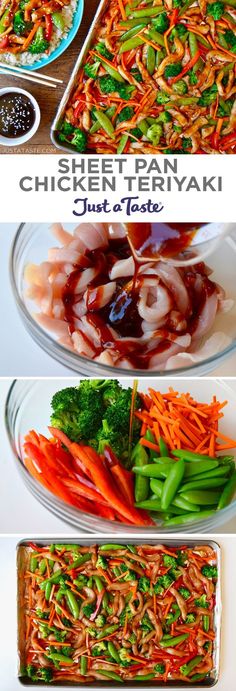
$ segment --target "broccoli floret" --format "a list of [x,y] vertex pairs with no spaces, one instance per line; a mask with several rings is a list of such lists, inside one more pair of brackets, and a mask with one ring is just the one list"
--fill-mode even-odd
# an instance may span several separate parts
[[95,622],[96,626],[99,627],[99,628],[104,626],[106,622],[106,618],[105,615],[101,614],[100,614],[96,617]]
[[198,78],[196,74],[193,70],[190,70],[188,74],[189,78],[189,83],[192,85],[196,85],[198,81]]
[[192,147],[192,142],[191,138],[187,138],[183,137],[182,140],[182,146],[184,150],[187,149],[191,149]]
[[47,624],[40,624],[39,627],[40,637],[44,639],[47,638],[50,633],[50,629]]
[[206,107],[215,101],[217,96],[218,91],[216,83],[211,86],[213,87],[208,88],[203,91],[201,96],[198,100],[198,105],[205,107]]
[[185,0],[173,0],[173,8],[180,8],[182,5],[184,1]]
[[186,564],[187,558],[187,553],[181,550],[177,550],[177,564],[181,566],[184,566]]
[[85,617],[89,618],[94,611],[94,604],[92,603],[88,603],[88,604],[83,606],[82,610]]
[[119,82],[110,75],[106,74],[99,78],[99,85],[101,92],[107,94],[115,92],[119,92],[118,91]]
[[130,132],[131,137],[132,135],[137,139],[141,139],[143,135],[142,131],[137,127],[135,128],[133,128]]
[[172,121],[172,117],[168,111],[162,111],[158,117],[157,120],[159,122],[165,123],[164,124]]
[[130,662],[130,658],[129,651],[125,648],[120,648],[119,653],[120,661],[122,666],[125,667],[129,666]]
[[134,633],[132,633],[129,637],[128,641],[132,644],[131,645],[135,644],[136,642],[136,634]]
[[118,115],[116,120],[116,124],[118,124],[122,122],[130,120],[133,116],[134,114],[134,110],[133,108],[129,106],[125,106]]
[[72,627],[72,622],[68,619],[66,617],[62,617],[61,620],[64,625],[65,626],[69,628]]
[[232,99],[227,99],[227,101],[225,101],[222,99],[220,99],[220,100],[217,112],[217,117],[222,117],[230,115],[232,108],[234,104],[234,100]]
[[156,672],[161,675],[163,675],[165,672],[165,665],[162,663],[158,663],[154,668],[155,672]]
[[196,607],[199,607],[207,609],[209,608],[209,604],[206,599],[206,594],[204,594],[199,598],[194,600]]
[[138,70],[139,69],[134,67],[130,69],[130,72],[131,74],[137,82],[141,83],[143,81],[142,78],[140,71]]
[[33,54],[43,53],[43,52],[47,51],[48,47],[49,47],[49,43],[44,37],[43,27],[39,26],[39,27],[36,32],[35,36],[32,42],[29,46],[27,51]]
[[170,96],[167,94],[163,92],[159,92],[157,96],[156,100],[159,105],[163,105],[170,101]]
[[[107,407],[102,423],[102,428],[97,436],[99,443],[99,452],[103,453],[104,446],[109,445],[119,458],[125,459],[127,455],[129,432],[130,416],[132,396],[132,388],[122,389],[119,396],[114,404]],[[140,423],[135,417],[133,427],[133,438],[134,444],[139,437],[140,427]],[[141,399],[137,395],[135,403],[135,410],[141,407]]]
[[142,620],[141,619],[140,628],[144,631],[152,631],[153,629],[153,627],[148,615],[149,614],[144,614],[144,616]]
[[129,84],[123,84],[118,82],[119,87],[118,90],[119,96],[124,100],[129,100],[132,96],[133,92],[135,89],[135,87]]
[[217,578],[218,572],[217,567],[212,565],[204,565],[201,570],[202,574],[208,578]]
[[223,2],[217,1],[216,2],[210,3],[207,6],[207,14],[213,17],[215,21],[220,19],[222,16],[224,12],[224,6]]
[[64,120],[61,125],[60,132],[61,132],[66,136],[73,134],[75,128],[74,127],[71,123]]
[[227,29],[224,33],[224,37],[227,43],[233,52],[235,52],[236,44],[236,36],[232,30],[231,29]]
[[150,580],[148,577],[144,576],[138,579],[138,588],[140,592],[146,593],[150,592]]
[[163,563],[165,567],[176,567],[176,558],[167,554],[164,554],[163,557]]
[[40,668],[40,674],[39,678],[43,681],[47,683],[48,683],[52,682],[53,678],[53,671],[51,668],[47,667],[43,668]]
[[175,77],[176,76],[182,71],[182,67],[181,63],[177,62],[176,63],[170,64],[166,66],[164,73],[164,75],[166,79]]
[[40,619],[44,620],[48,620],[49,616],[49,613],[48,612],[44,612],[40,609],[37,608],[36,611],[36,616]]
[[184,587],[180,587],[179,589],[179,593],[181,594],[183,598],[187,600],[189,598],[191,594],[189,590],[188,589]]
[[97,643],[93,646],[92,651],[92,656],[97,657],[95,656],[99,656],[102,654],[107,650],[107,646],[105,641],[100,642],[102,643]]
[[87,586],[87,577],[82,574],[78,576],[73,582],[76,586],[78,589],[78,590],[82,589],[86,584]]
[[196,615],[192,612],[188,614],[187,615],[185,622],[185,623],[189,624],[194,623],[196,619]]
[[96,568],[101,568],[106,570],[108,566],[108,564],[107,559],[100,554],[98,557],[96,564]]
[[37,671],[38,673],[38,668],[31,664],[28,664],[26,667],[26,673],[29,678],[33,681],[37,681],[38,680],[38,676]]
[[65,432],[72,441],[89,440],[93,435],[95,436],[101,424],[104,408],[102,402],[102,395],[98,392],[95,393],[93,385],[84,387],[83,380],[79,387],[68,387],[57,392],[52,398],[51,405],[53,412],[51,419],[51,425]]
[[[99,384],[99,390],[102,391],[103,402],[106,407],[110,405],[113,405],[118,399],[121,393],[122,389],[122,388],[119,383],[118,380],[103,380],[103,384]],[[117,120],[118,122],[118,117]]]
[[18,36],[25,35],[28,30],[29,32],[32,27],[32,22],[25,22],[24,17],[24,13],[22,10],[18,10],[15,14],[14,16],[13,23],[13,27],[14,33]]
[[148,128],[147,133],[146,135],[148,140],[155,146],[157,146],[163,133],[162,125],[156,122]]
[[87,144],[87,137],[85,132],[79,128],[76,128],[74,131],[73,137],[71,141],[71,144],[76,147],[76,150],[80,153],[81,153],[85,152]]
[[178,606],[175,609],[172,605],[173,612],[169,612],[169,613],[166,620],[168,625],[172,624],[174,622],[179,618],[180,614],[180,610]]
[[128,619],[128,621],[132,618],[132,614],[130,609],[129,606],[126,606],[121,613],[120,618],[120,625],[123,626],[125,625],[126,619]]
[[97,634],[97,629],[94,627],[88,627],[86,630],[86,631],[89,635],[92,638],[96,638]]
[[178,23],[180,24],[176,24],[174,28],[172,30],[170,35],[170,39],[172,42],[175,36],[176,36],[181,40],[183,41],[187,36],[187,32],[186,27],[184,24]]
[[94,46],[94,50],[102,56],[109,60],[112,60],[113,58],[113,54],[108,50],[107,49],[104,43],[100,42]]
[[180,79],[179,81],[174,84],[173,85],[173,89],[177,94],[182,95],[186,94],[188,90],[188,89],[187,85],[185,81]]
[[100,67],[100,63],[99,61],[95,61],[97,62],[86,64],[84,67],[84,71],[85,73],[89,78],[96,79],[97,74]]
[[155,30],[162,34],[169,28],[169,20],[166,12],[161,12],[153,21],[153,23]]
[[168,573],[164,575],[159,577],[155,585],[154,586],[154,593],[157,594],[162,594],[164,590],[165,590],[170,587],[170,585],[174,582],[175,578],[171,570]]

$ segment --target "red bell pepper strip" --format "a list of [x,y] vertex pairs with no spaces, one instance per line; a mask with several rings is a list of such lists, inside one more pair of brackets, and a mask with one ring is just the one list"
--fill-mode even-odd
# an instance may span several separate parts
[[179,74],[172,78],[167,81],[171,84],[175,83],[180,79],[187,73],[191,70],[198,60],[200,56],[200,54],[199,50],[198,50],[191,60],[185,65],[183,69]]
[[7,48],[9,44],[9,37],[8,35],[4,37],[0,42],[0,49],[3,50]]
[[46,14],[45,17],[45,37],[48,42],[50,42],[52,36],[53,26],[52,17],[50,14]]
[[223,151],[228,149],[229,148],[236,146],[236,135],[235,133],[231,133],[222,137],[220,140],[219,147]]

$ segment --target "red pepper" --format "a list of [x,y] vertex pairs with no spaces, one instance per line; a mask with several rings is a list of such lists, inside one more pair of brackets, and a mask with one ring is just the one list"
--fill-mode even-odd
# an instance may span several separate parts
[[198,60],[200,56],[200,52],[198,51],[197,51],[193,58],[185,65],[183,69],[179,74],[172,78],[168,80],[170,84],[176,83],[178,80],[182,78],[185,74],[189,72],[190,68],[191,70]]
[[9,43],[9,37],[8,35],[4,37],[0,42],[0,49],[2,50],[8,47]]
[[53,26],[52,17],[50,14],[46,14],[48,15],[45,15],[45,37],[48,42],[50,42],[52,36]]
[[236,146],[236,135],[235,133],[231,133],[222,137],[220,141],[219,148],[224,151],[225,150],[226,150],[229,148]]

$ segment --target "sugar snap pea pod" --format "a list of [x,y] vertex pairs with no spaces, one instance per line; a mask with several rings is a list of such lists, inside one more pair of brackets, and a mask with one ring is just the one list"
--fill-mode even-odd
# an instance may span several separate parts
[[163,6],[154,6],[156,7],[149,8],[145,8],[140,10],[136,10],[132,12],[132,15],[135,17],[140,17],[145,16],[150,17],[154,17],[163,12]]
[[[233,462],[231,466],[231,464],[218,466],[215,470],[212,470],[208,472],[204,472],[198,475],[194,475],[193,481],[203,480],[207,479],[206,480],[217,477],[223,477],[230,474],[235,468],[235,464]],[[198,468],[197,464],[194,465]]]
[[54,546],[56,551],[71,551],[76,552],[80,551],[80,546],[75,544],[55,544]]
[[164,511],[166,511],[170,505],[175,496],[182,481],[184,474],[185,464],[183,459],[181,459],[171,467],[171,468],[164,483],[163,490],[161,498],[161,506]]
[[[149,477],[143,477],[137,474],[135,477],[135,483],[134,487],[135,501],[138,502],[145,500],[149,494]],[[137,443],[132,453],[131,457],[131,461],[135,463],[135,466],[142,467],[148,464],[148,455],[144,447]]]
[[219,510],[224,508],[229,504],[230,504],[233,498],[236,491],[236,471],[235,471],[225,486],[218,503],[217,509]]
[[219,456],[217,459],[219,463],[224,465],[225,464],[230,463],[228,462],[234,461],[234,456],[230,455],[225,455],[223,456]]
[[161,480],[157,479],[151,479],[150,482],[150,487],[155,496],[161,497],[161,496],[163,489],[163,484],[164,484]]
[[147,69],[149,74],[151,75],[153,74],[155,70],[156,56],[156,52],[153,47],[154,46],[148,45],[147,48]]
[[156,463],[154,464],[149,464],[145,466],[141,467],[134,466],[131,471],[135,473],[136,474],[140,474],[140,475],[152,478],[166,478],[170,470],[173,466],[172,463],[160,464]]
[[[146,119],[142,119],[138,124],[138,127],[144,135],[146,135],[149,127]],[[156,443],[156,441],[150,430],[147,430],[145,437],[145,438],[154,443]],[[157,452],[156,452],[151,449],[149,449],[149,454],[151,461],[155,455],[156,456],[157,456]]]
[[128,544],[127,545],[127,549],[128,547],[129,551],[133,553],[133,554],[137,554],[137,549],[134,545]]
[[166,443],[162,437],[160,437],[159,440],[160,456],[163,457],[169,457],[169,450]]
[[236,6],[236,0],[227,0],[226,2],[226,6],[227,5],[231,6],[235,8]]
[[127,134],[123,134],[120,139],[119,143],[117,147],[117,154],[122,154],[128,141],[129,137]]
[[203,630],[206,632],[210,631],[209,630],[210,623],[209,616],[210,615],[204,615],[203,618]]
[[208,460],[210,461],[204,461],[197,463],[199,464],[195,463],[188,462],[185,467],[184,478],[188,478],[201,473],[204,473],[212,470],[216,468],[218,468],[219,464],[218,461],[214,461]]
[[[198,40],[195,34],[190,31],[189,32],[189,46],[191,58],[193,58],[196,54],[198,51]],[[202,63],[202,59],[200,58],[199,58],[193,67],[193,71],[196,72],[200,69]]]
[[107,63],[109,62],[104,62],[101,56],[99,57],[100,61],[106,72],[111,76],[118,81],[122,83],[125,81],[118,71],[111,65]]
[[92,553],[87,553],[85,554],[80,556],[71,564],[67,567],[68,572],[69,571],[75,569],[79,567],[91,559]]
[[49,582],[46,584],[45,591],[45,598],[48,602],[49,601],[51,594],[52,588],[52,584],[53,583]]
[[176,516],[172,518],[165,521],[165,527],[169,527],[177,525],[182,525],[190,523],[196,521],[204,520],[211,516],[211,515],[215,514],[215,509],[207,510],[194,513],[184,514],[181,516]]
[[185,461],[198,462],[213,460],[219,462],[219,458],[212,457],[207,455],[203,455],[189,451],[181,449],[177,449],[179,450],[173,450],[171,453],[179,458],[184,458]]
[[73,665],[74,663],[73,657],[72,659],[71,657],[58,653],[51,653],[46,655],[50,658],[50,660],[61,663],[67,665]]
[[120,26],[121,26],[128,29],[140,25],[140,23],[141,21],[142,25],[147,26],[150,22],[150,18],[148,17],[142,17],[141,19],[139,18],[134,18],[130,19],[130,18],[125,21],[121,21],[119,22]]
[[[100,129],[101,126],[99,122],[97,121],[95,121],[89,130],[90,134],[93,134]],[[112,106],[106,110],[105,113],[110,120],[116,112],[116,106]]]
[[100,640],[100,639],[113,633],[119,628],[119,624],[117,625],[111,625],[104,628],[97,634],[96,640]]
[[7,8],[3,14],[0,21],[0,34],[4,33],[6,31],[7,27],[5,24],[6,18],[7,20],[9,13],[10,15],[11,8],[11,4],[10,7]]
[[193,480],[182,485],[179,490],[179,493],[182,493],[186,491],[193,490],[201,490],[209,489],[217,487],[220,487],[227,483],[227,478],[218,477],[214,478],[198,480]]
[[[161,508],[161,503],[160,499],[157,498],[153,500],[152,499],[148,499],[142,502],[137,503],[134,505],[138,508],[140,508],[145,509],[154,512],[159,512],[161,513],[165,511]],[[169,511],[175,515],[182,515],[184,511],[184,509],[178,507],[173,504],[170,504],[168,508],[169,508]]]
[[41,582],[40,586],[40,589],[45,590],[47,583],[49,582],[53,584],[55,584],[59,583],[60,576],[62,575],[62,571],[63,570],[59,569],[53,575]]
[[147,34],[147,37],[154,41],[154,42],[163,47],[165,46],[163,35],[157,31],[153,28],[150,28]]
[[[99,593],[104,589],[104,586],[102,581],[100,577],[96,575],[93,576],[96,586],[96,587]],[[108,594],[106,591],[103,596],[103,605],[105,608],[108,604]],[[88,588],[89,586],[89,581],[88,583]],[[118,573],[117,575],[119,575]]]
[[94,110],[94,115],[101,126],[108,135],[113,139],[115,138],[114,132],[114,128],[113,124],[106,114],[104,113],[106,112],[96,110],[95,112]]
[[163,638],[159,641],[159,645],[164,648],[170,647],[174,647],[179,644],[185,640],[189,637],[189,633],[185,633],[177,636],[170,636],[169,638],[163,639]]
[[40,575],[44,575],[45,571],[46,571],[47,565],[46,559],[42,559],[39,565],[39,571]]
[[98,668],[100,669],[96,669],[96,672],[108,678],[118,682],[121,683],[123,683],[123,679],[119,675],[114,672]]
[[131,28],[119,37],[119,41],[122,42],[122,43],[136,35],[145,27],[145,24],[141,23]]
[[197,656],[193,658],[187,663],[181,666],[180,669],[181,673],[185,676],[188,676],[194,668],[198,666],[203,659],[203,656],[201,655],[197,655]]
[[82,676],[85,676],[87,672],[87,659],[83,654],[80,658],[80,672]]
[[[159,464],[170,464],[172,465],[176,463],[176,459],[172,459],[168,456],[160,456],[159,458],[155,458],[155,462]],[[148,118],[148,119],[150,122],[151,125],[153,123],[153,119],[152,118]]]
[[195,675],[191,676],[190,680],[189,681],[190,683],[194,683],[198,681],[201,681],[206,678],[206,672],[205,674],[203,673],[196,673]]
[[74,618],[74,619],[78,619],[80,611],[80,608],[77,600],[74,594],[71,590],[68,589],[66,592],[66,598],[68,606]]
[[182,7],[183,8],[180,8],[179,12],[179,16],[183,15],[183,13],[184,15],[186,11],[193,3],[194,5],[194,0],[186,0],[186,1]]
[[156,68],[158,68],[159,67],[161,63],[164,58],[165,55],[163,50],[160,50],[156,52]]
[[217,504],[220,498],[221,494],[222,493],[218,491],[198,490],[193,490],[195,489],[184,492],[181,496],[182,496],[188,501],[195,504],[208,506],[209,505],[213,505]]
[[125,548],[124,544],[111,543],[107,543],[99,546],[99,551],[103,551],[118,550],[125,549]]
[[[191,504],[184,499],[183,499],[182,495],[176,495],[174,499],[172,501],[172,507],[177,507],[187,512],[192,511],[198,511],[201,509],[196,505]],[[150,482],[150,487],[153,492],[160,498],[162,494],[163,488],[163,482],[157,479],[152,479]]]
[[110,655],[118,664],[120,664],[120,660],[118,652],[113,642],[112,641],[108,641],[107,647]]
[[144,44],[144,42],[141,37],[137,36],[132,38],[131,38],[126,41],[123,43],[122,44],[119,50],[119,54],[121,54],[127,52],[136,48]]
[[38,558],[32,555],[30,561],[30,571],[33,573],[35,573],[36,570],[38,565]]
[[61,12],[54,12],[53,11],[52,16],[53,23],[59,31],[63,32],[65,28],[65,21],[63,16]]
[[156,677],[155,673],[150,673],[145,675],[141,674],[134,677],[132,677],[132,681],[136,681],[141,682],[148,681]]

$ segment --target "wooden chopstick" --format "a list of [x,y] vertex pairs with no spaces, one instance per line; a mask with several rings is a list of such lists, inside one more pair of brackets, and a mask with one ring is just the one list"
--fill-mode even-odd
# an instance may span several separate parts
[[[30,81],[53,88],[57,88],[57,84],[53,83],[54,82],[44,80],[40,78],[40,79],[30,75],[30,74],[21,73],[20,78],[26,80]],[[9,75],[13,77],[18,78],[18,74],[15,72],[8,69],[2,68],[1,64],[0,67],[0,73],[2,74]]]
[[43,80],[44,80],[57,83],[63,83],[63,80],[46,75],[41,74],[36,71],[26,71],[25,69],[15,65],[9,65],[5,63],[0,61],[0,68],[10,72],[17,72],[22,75],[26,74],[30,76],[34,76],[39,80],[43,82]]

